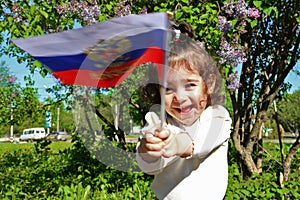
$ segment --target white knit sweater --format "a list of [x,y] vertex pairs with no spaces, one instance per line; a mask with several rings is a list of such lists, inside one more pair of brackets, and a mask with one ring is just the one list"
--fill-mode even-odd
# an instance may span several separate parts
[[180,127],[182,131],[187,131],[194,140],[194,151],[192,159],[181,158],[177,156],[169,158],[162,157],[155,162],[149,163],[143,160],[141,156],[137,153],[137,160],[140,168],[144,172],[155,176],[151,187],[158,199],[163,200],[222,200],[226,192],[228,177],[227,150],[228,150],[228,138],[230,138],[231,120],[228,112],[223,106],[215,106],[213,107],[208,107],[201,115],[200,119],[190,126],[189,127],[185,126]]

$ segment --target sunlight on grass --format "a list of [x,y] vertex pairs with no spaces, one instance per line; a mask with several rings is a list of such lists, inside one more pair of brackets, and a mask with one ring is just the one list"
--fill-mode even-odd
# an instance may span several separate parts
[[[6,152],[13,152],[19,150],[33,150],[34,148],[34,143],[0,143],[0,155]],[[73,144],[71,142],[67,142],[61,141],[63,142],[52,142],[49,146],[52,151],[57,152],[60,150],[64,150],[64,149],[69,147]]]

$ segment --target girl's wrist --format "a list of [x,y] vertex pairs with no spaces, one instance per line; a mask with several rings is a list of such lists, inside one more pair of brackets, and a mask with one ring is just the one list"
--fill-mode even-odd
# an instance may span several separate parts
[[194,142],[193,140],[189,150],[186,150],[188,151],[180,155],[181,158],[185,158],[188,159],[192,158],[194,150]]
[[178,147],[177,155],[183,158],[191,158],[194,151],[194,142],[190,135],[186,132],[182,132],[176,135],[177,148]]

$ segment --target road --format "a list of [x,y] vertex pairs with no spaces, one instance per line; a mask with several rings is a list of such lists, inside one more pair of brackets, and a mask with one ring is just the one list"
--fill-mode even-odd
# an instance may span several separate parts
[[[296,140],[297,139],[291,138],[283,138],[282,142],[288,144],[293,144]],[[126,138],[126,142],[129,143],[136,143],[138,142],[138,138],[137,137],[135,138],[129,137],[131,138]],[[266,142],[277,143],[278,145],[279,141],[278,139],[272,139],[264,138],[263,141]],[[8,137],[4,138],[0,138],[0,143],[3,142],[10,142],[10,138],[6,138]],[[18,136],[16,139],[15,137],[15,142],[19,142],[19,139]],[[21,143],[27,143],[25,142],[20,142]]]
[[[284,138],[283,140],[282,138],[282,142],[286,144],[293,144],[296,140],[297,139],[290,138],[286,139],[288,138]],[[263,141],[266,142],[277,143],[278,145],[279,141],[278,139],[267,139],[265,137]]]

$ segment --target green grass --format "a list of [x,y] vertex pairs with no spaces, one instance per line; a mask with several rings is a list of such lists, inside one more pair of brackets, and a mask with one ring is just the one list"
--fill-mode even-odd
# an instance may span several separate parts
[[[34,143],[0,143],[0,155],[1,155],[6,152],[13,152],[19,150],[26,150],[26,149],[30,150],[34,149]],[[52,142],[49,146],[52,151],[57,152],[60,150],[64,150],[64,149],[69,147],[73,144],[69,142],[60,141],[62,142]]]

